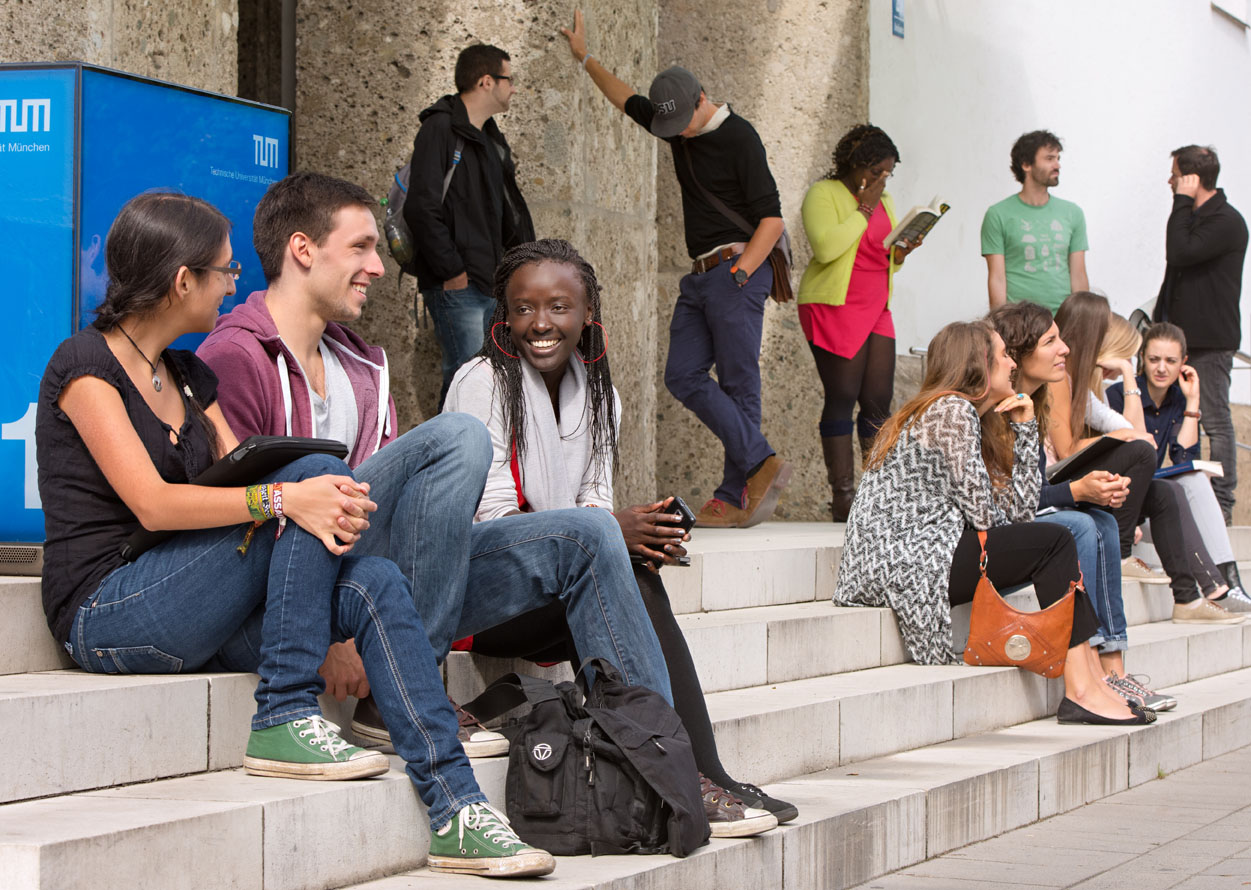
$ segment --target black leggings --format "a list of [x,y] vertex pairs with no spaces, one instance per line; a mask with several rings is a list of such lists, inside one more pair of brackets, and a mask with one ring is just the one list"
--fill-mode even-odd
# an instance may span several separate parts
[[1131,555],[1135,528],[1141,520],[1150,520],[1153,542],[1165,572],[1169,576],[1175,602],[1185,603],[1199,598],[1196,576],[1210,577],[1212,562],[1191,515],[1187,501],[1177,486],[1154,478],[1157,456],[1155,447],[1143,441],[1123,442],[1105,456],[1098,468],[1130,478],[1129,494],[1123,505],[1112,512],[1117,521],[1120,534],[1120,552],[1122,560]]
[[[999,592],[1032,582],[1041,608],[1045,609],[1067,594],[1070,583],[1080,577],[1076,545],[1068,529],[1059,525],[1032,522],[996,527],[987,531],[987,576]],[[966,527],[956,548],[949,576],[949,600],[952,606],[971,602],[980,576],[981,551],[976,529]],[[1085,643],[1098,633],[1098,618],[1083,590],[1076,591],[1070,648]]]
[[856,402],[861,406],[857,424],[861,438],[872,438],[890,415],[895,366],[895,340],[878,334],[870,334],[866,342],[852,359],[843,358],[809,343],[824,391],[824,404],[820,421],[821,437],[852,434],[852,417]]
[[[691,738],[695,759],[700,772],[719,785],[734,784],[720,761],[710,720],[696,669],[684,637],[676,621],[661,576],[635,564],[635,577],[648,615],[660,643],[669,674],[675,709]],[[556,662],[568,659],[578,664],[578,657],[567,625],[563,603],[558,602],[518,617],[473,637],[472,651],[489,656],[526,659],[541,662]]]

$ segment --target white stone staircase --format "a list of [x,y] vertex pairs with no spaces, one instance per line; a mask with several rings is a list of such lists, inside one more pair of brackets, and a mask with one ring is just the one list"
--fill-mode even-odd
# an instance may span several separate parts
[[[699,530],[690,569],[665,569],[664,578],[704,683],[723,761],[734,776],[763,785],[800,806],[800,819],[756,839],[714,842],[683,861],[666,856],[561,858],[546,887],[656,890],[730,884],[737,887],[842,888],[1098,798],[1251,742],[1251,628],[1173,626],[1169,588],[1125,584],[1124,597],[1131,628],[1128,667],[1177,694],[1181,705],[1151,726],[1131,729],[1059,726],[1052,717],[1060,695],[1060,683],[1008,668],[931,667],[909,664],[890,610],[836,608],[829,604],[843,538],[840,525],[778,523],[747,530]],[[89,675],[68,666],[45,629],[37,580],[0,579],[0,818],[0,888],[305,888],[366,887],[382,890],[463,886],[472,878],[436,875],[422,869],[429,833],[423,809],[401,769],[376,779],[341,784],[248,777],[239,768],[253,706],[251,674],[194,674],[153,677]],[[462,701],[511,664],[454,652],[447,665],[449,692]],[[503,805],[504,761],[500,759],[474,762],[479,781],[492,800]],[[1251,558],[1251,528],[1233,530],[1235,553]],[[350,712],[327,700],[327,715],[346,726]]]

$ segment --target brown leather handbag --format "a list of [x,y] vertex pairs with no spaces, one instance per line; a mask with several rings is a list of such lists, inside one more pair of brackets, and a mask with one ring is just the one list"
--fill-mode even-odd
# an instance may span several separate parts
[[1067,594],[1047,609],[1031,612],[1017,610],[1004,601],[986,575],[986,531],[978,531],[981,548],[980,577],[973,597],[969,639],[962,657],[965,663],[974,666],[1016,666],[1049,678],[1059,677],[1063,672],[1071,638],[1076,590],[1081,584],[1081,579],[1071,582]]

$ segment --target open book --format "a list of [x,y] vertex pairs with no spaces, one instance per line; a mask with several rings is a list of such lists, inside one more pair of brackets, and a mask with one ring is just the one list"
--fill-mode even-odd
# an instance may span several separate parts
[[1223,467],[1220,462],[1201,460],[1195,460],[1160,468],[1154,473],[1154,478],[1165,478],[1189,472],[1196,471],[1204,472],[1209,476],[1224,477]]
[[901,240],[906,241],[910,244],[930,231],[941,217],[949,210],[949,205],[940,201],[939,196],[935,196],[929,206],[917,206],[912,208],[896,225],[883,242],[883,246],[889,251]]

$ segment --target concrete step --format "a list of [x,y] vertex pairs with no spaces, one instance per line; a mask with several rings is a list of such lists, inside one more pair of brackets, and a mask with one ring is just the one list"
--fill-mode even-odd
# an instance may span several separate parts
[[[683,861],[664,856],[562,858],[550,887],[659,890],[720,885],[729,874],[743,887],[845,888],[946,851],[1061,812],[1245,745],[1251,728],[1251,669],[1175,686],[1181,705],[1153,726],[1136,728],[1063,726],[1043,720],[791,778],[769,790],[801,807],[799,820],[753,840],[717,841]],[[231,770],[0,806],[0,887],[16,890],[149,886],[172,890],[210,886],[312,890],[349,885],[377,890],[466,886],[464,880],[420,871],[358,884],[421,866],[428,841],[428,823],[396,758],[388,775],[358,782],[324,783],[256,778]],[[480,785],[493,801],[502,805],[505,761],[497,759],[474,764]]]
[[[842,890],[942,853],[1072,809],[1244,746],[1251,734],[1251,669],[1181,685],[1172,690],[1184,704],[1151,726],[1133,728],[1062,726],[1050,718],[802,776],[769,786],[770,791],[799,805],[800,819],[756,839],[716,841],[682,861],[665,856],[563,857],[544,886],[557,890],[671,890],[728,885],[793,890]],[[419,870],[350,886],[347,890],[436,890],[464,886],[459,879]]]
[[39,578],[0,576],[0,614],[5,617],[0,623],[0,675],[50,670],[72,666],[73,662],[55,642],[49,630],[42,605]]
[[[861,670],[783,682],[769,682],[708,694],[707,701],[722,759],[730,772],[758,784],[1028,721],[1053,713],[1060,697],[1060,684],[1016,669],[893,664]],[[0,803],[240,766],[253,710],[254,674],[197,674],[143,677],[90,675],[76,670],[0,676],[0,725],[24,727],[0,763]],[[1251,666],[1251,625],[1209,628],[1161,623],[1134,628],[1127,665],[1132,672],[1150,675],[1157,687],[1185,682]],[[353,703],[342,705],[322,696],[326,717],[347,728]],[[859,610],[880,622],[877,611]]]

